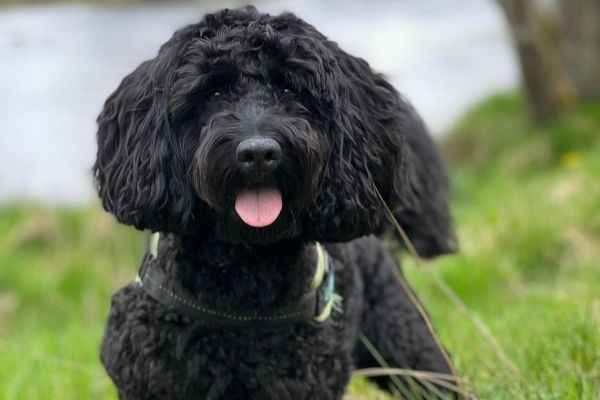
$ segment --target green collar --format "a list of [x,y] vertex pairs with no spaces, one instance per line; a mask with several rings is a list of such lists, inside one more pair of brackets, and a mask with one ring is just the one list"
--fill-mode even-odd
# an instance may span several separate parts
[[317,263],[314,276],[308,291],[304,293],[296,303],[278,309],[261,312],[251,312],[245,311],[235,312],[212,309],[183,293],[178,292],[167,286],[165,272],[153,262],[157,258],[160,235],[158,232],[152,235],[149,242],[148,250],[143,260],[140,272],[135,281],[146,291],[148,295],[166,307],[173,309],[194,320],[204,321],[209,324],[237,327],[271,328],[301,322],[323,323],[328,320],[333,310],[341,311],[341,296],[334,293],[335,281],[335,274],[328,254],[320,243],[315,243],[315,250],[317,254]]

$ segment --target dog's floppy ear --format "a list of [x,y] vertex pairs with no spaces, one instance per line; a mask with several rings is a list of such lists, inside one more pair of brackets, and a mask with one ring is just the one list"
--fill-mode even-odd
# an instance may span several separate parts
[[393,189],[388,198],[388,203],[392,208],[395,217],[410,239],[420,256],[431,257],[441,254],[455,252],[457,246],[448,201],[449,191],[448,178],[441,156],[436,145],[428,133],[425,124],[410,104],[399,97],[399,108],[400,116],[397,127],[405,144],[400,158],[397,162],[393,182]]
[[329,214],[333,216],[330,229],[321,236],[345,240],[367,233],[379,233],[390,225],[382,205],[373,186],[376,186],[422,257],[429,257],[453,251],[455,244],[452,224],[448,208],[448,180],[439,154],[422,121],[413,109],[381,75],[374,73],[364,60],[350,56],[333,44],[329,47],[335,55],[339,71],[335,71],[330,78],[335,81],[334,105],[329,132],[331,155],[324,172],[327,183],[322,186],[334,185],[335,189],[321,193],[320,204],[329,204]]
[[181,140],[176,140],[168,115],[168,96],[175,77],[176,69],[183,43],[192,30],[183,30],[176,33],[174,37],[162,47],[156,58],[143,63],[133,72],[123,79],[119,87],[108,98],[99,116],[97,137],[98,145],[97,158],[93,169],[98,191],[105,209],[115,215],[120,222],[134,226],[139,229],[150,229],[154,231],[177,231],[190,222],[194,199],[191,189],[186,183],[185,150]]

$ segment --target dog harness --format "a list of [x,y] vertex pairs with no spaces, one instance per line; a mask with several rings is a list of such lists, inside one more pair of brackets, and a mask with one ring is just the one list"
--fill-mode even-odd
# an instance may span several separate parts
[[315,274],[308,290],[293,304],[263,313],[255,311],[223,311],[211,308],[185,294],[168,287],[165,272],[152,261],[157,258],[158,250],[159,233],[154,233],[149,242],[148,250],[144,256],[140,270],[135,282],[141,286],[149,296],[164,306],[174,310],[194,320],[203,321],[210,324],[235,327],[271,328],[299,322],[311,322],[319,324],[327,321],[333,310],[340,312],[342,297],[334,293],[335,281],[335,274],[330,262],[329,255],[320,243],[316,243],[317,264]]

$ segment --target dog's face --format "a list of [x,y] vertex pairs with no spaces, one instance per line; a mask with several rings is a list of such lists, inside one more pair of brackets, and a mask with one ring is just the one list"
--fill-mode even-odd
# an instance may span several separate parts
[[312,27],[291,14],[272,17],[250,7],[207,15],[201,23],[181,29],[162,47],[157,57],[140,65],[108,99],[98,121],[98,155],[94,170],[103,205],[122,222],[142,228],[188,235],[215,235],[223,241],[251,244],[270,243],[297,237],[307,240],[340,241],[383,230],[387,221],[376,187],[424,256],[449,251],[453,244],[446,198],[446,178],[438,155],[417,114],[380,75],[374,73],[365,61],[348,55]]
[[217,235],[224,240],[249,243],[277,241],[299,235],[302,231],[300,220],[317,195],[328,142],[317,111],[320,107],[319,100],[313,97],[302,84],[307,82],[297,75],[302,72],[293,65],[299,61],[298,54],[285,54],[281,39],[273,32],[258,29],[258,35],[249,34],[246,26],[236,26],[221,32],[212,32],[188,47],[188,56],[181,67],[171,95],[171,118],[180,129],[180,134],[189,140],[191,154],[187,156],[188,174],[196,196],[211,208]]

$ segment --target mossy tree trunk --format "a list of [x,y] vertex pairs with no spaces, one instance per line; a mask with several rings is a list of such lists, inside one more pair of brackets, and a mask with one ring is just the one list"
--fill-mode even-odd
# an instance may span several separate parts
[[498,0],[504,11],[511,28],[512,35],[519,57],[524,84],[533,118],[536,122],[541,123],[559,114],[573,99],[573,92],[570,80],[567,76],[559,56],[557,44],[550,40],[544,21],[533,0]]
[[600,99],[600,0],[559,0],[558,18],[560,37],[561,52],[566,69],[570,78],[580,97]]

